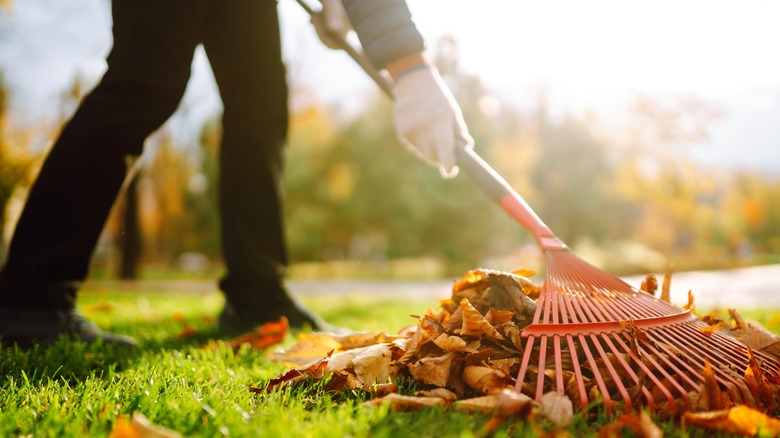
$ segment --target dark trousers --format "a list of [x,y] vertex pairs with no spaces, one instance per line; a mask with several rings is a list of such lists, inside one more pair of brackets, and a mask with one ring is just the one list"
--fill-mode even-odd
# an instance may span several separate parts
[[271,304],[274,295],[285,294],[281,283],[287,261],[281,217],[281,155],[288,124],[286,77],[281,55],[278,19],[275,0],[114,0],[112,4],[114,45],[107,59],[108,69],[97,87],[86,97],[53,146],[30,193],[10,245],[7,262],[0,274],[0,305],[24,307],[73,307],[78,286],[86,278],[93,250],[127,172],[127,157],[141,154],[146,137],[162,125],[176,109],[188,83],[194,49],[200,44],[204,45],[224,106],[219,185],[222,247],[227,272],[220,285],[236,308]]

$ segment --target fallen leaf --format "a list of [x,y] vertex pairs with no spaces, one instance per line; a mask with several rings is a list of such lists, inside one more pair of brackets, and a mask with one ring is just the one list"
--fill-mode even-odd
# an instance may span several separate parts
[[727,410],[723,410],[697,413],[685,412],[684,417],[686,424],[710,430],[727,433],[748,436],[754,436],[759,433],[763,436],[776,436],[780,435],[780,420],[772,418],[761,412],[745,405],[739,405]]
[[240,349],[242,345],[248,345],[253,349],[260,350],[282,342],[290,330],[288,321],[286,317],[282,316],[278,321],[265,323],[253,331],[237,337],[228,342],[234,351]]
[[483,366],[467,366],[464,370],[462,376],[465,383],[473,389],[483,394],[495,394],[514,386],[514,379],[503,371],[489,367]]
[[446,406],[448,401],[440,397],[419,397],[407,396],[393,393],[377,399],[367,401],[362,404],[365,406],[381,406],[386,405],[390,410],[397,411],[410,411],[437,406]]
[[488,434],[493,433],[507,418],[512,417],[519,419],[532,418],[538,408],[538,404],[532,399],[524,394],[515,392],[514,390],[506,390],[494,395],[496,402],[493,417],[487,422],[483,428]]
[[700,329],[698,330],[708,338],[711,337],[712,333],[720,329],[722,325],[721,321],[716,323],[705,327],[698,328]]
[[124,416],[118,416],[112,430],[109,435],[110,438],[180,438],[184,436],[177,432],[163,427],[152,424],[142,413],[135,412],[129,422]]
[[479,351],[480,341],[478,340],[467,343],[465,339],[455,335],[448,335],[443,333],[434,339],[433,338],[433,343],[443,350],[446,351],[475,353]]
[[435,397],[442,398],[450,402],[455,402],[458,398],[457,394],[445,388],[433,388],[435,389],[425,390],[419,391],[415,393],[415,396],[420,397]]
[[198,330],[193,326],[189,324],[185,324],[184,326],[177,336],[178,339],[184,339],[189,338],[197,334]]
[[455,358],[455,353],[450,352],[440,356],[431,356],[425,357],[414,363],[409,365],[409,371],[412,377],[423,383],[434,385],[440,387],[445,387],[447,383],[450,374],[452,363]]
[[286,349],[275,351],[269,355],[271,358],[282,362],[289,366],[296,367],[304,365],[320,358],[330,353],[341,349],[341,344],[334,339],[332,335],[319,333],[308,333],[300,332],[296,344]]
[[[663,432],[655,423],[648,412],[643,411],[638,414],[623,414],[618,416],[614,424],[619,425],[619,430],[623,428],[627,428],[629,429],[640,438],[659,438],[663,437]],[[599,432],[599,436],[622,436],[622,433],[615,435],[603,435]]]
[[392,356],[389,344],[383,343],[366,347],[352,359],[352,364],[356,377],[364,384],[382,383],[387,381],[390,376],[390,367]]
[[291,370],[276,378],[270,380],[266,386],[262,388],[249,386],[250,392],[260,393],[265,392],[297,382],[310,377],[314,380],[322,379],[327,373],[326,369],[329,358],[329,355],[302,367]]
[[541,412],[558,427],[567,426],[571,421],[574,415],[574,409],[572,401],[567,395],[555,391],[551,391],[544,394],[540,400],[541,408]]
[[750,389],[755,399],[760,402],[760,406],[767,408],[774,407],[774,397],[773,392],[764,376],[763,372],[751,348],[747,346],[748,362],[744,375],[744,379],[746,384]]
[[490,338],[501,340],[505,339],[482,315],[476,308],[474,308],[468,300],[464,298],[459,304],[462,314],[463,319],[460,334],[466,336],[480,336],[484,335]]
[[705,359],[705,366],[702,373],[704,380],[700,390],[699,403],[699,409],[706,411],[719,410],[727,408],[728,405],[717,381],[709,360]]

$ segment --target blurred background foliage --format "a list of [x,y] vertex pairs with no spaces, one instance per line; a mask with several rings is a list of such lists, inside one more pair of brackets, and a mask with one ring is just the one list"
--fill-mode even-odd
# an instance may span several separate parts
[[[704,138],[722,114],[718,107],[691,95],[637,95],[621,124],[584,114],[550,115],[547,110],[547,90],[540,88],[534,111],[522,111],[484,87],[479,78],[458,68],[456,42],[447,40],[440,43],[436,61],[462,107],[480,154],[510,181],[554,231],[581,256],[619,275],[664,271],[670,262],[680,270],[723,268],[780,261],[780,181],[763,174],[707,168],[690,158],[686,147]],[[366,276],[384,278],[438,278],[457,275],[474,267],[543,269],[544,265],[530,235],[473,187],[464,175],[445,182],[435,170],[408,153],[396,139],[389,100],[380,94],[360,95],[362,110],[347,116],[318,102],[310,90],[296,88],[293,82],[290,136],[286,152],[286,216],[293,277]],[[211,275],[220,268],[217,202],[220,114],[214,114],[189,141],[176,138],[167,125],[152,137],[105,230],[94,260],[95,276]],[[35,128],[16,126],[5,110],[10,93],[0,79],[0,218],[2,255],[29,186],[46,151],[39,144],[50,143],[87,88],[77,77],[71,90],[62,97],[60,121]]]

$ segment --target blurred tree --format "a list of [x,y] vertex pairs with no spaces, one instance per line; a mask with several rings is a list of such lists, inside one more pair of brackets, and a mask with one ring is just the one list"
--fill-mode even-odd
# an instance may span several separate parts
[[9,122],[8,105],[8,91],[0,74],[0,264],[5,257],[6,241],[6,207],[17,189],[29,185],[30,175],[34,160],[33,155],[28,152],[25,143],[25,134],[18,132],[13,132]]

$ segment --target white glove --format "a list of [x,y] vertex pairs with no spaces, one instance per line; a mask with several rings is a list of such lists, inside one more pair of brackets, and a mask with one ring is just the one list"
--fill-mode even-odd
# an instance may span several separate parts
[[322,7],[320,11],[311,14],[311,21],[319,37],[323,44],[332,49],[341,49],[341,42],[346,41],[348,33],[352,30],[351,24],[343,6],[341,0],[321,0]]
[[448,87],[434,66],[423,65],[413,68],[397,77],[394,87],[394,114],[396,131],[404,143],[415,153],[432,164],[437,165],[443,178],[453,178],[458,172],[456,156],[456,147],[473,148],[474,142],[464,121],[461,110]]

